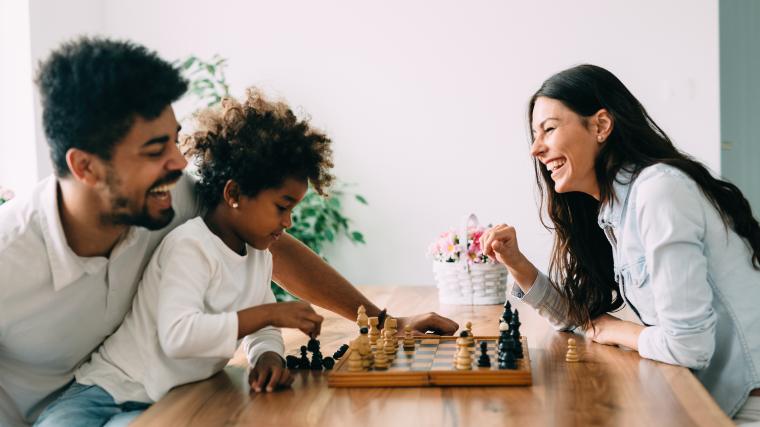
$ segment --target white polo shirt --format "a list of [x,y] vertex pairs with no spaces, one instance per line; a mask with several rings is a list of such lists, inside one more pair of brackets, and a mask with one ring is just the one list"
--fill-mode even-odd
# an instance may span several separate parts
[[110,257],[78,257],[69,246],[62,229],[57,202],[58,187],[56,178],[52,176],[38,183],[30,197],[14,199],[0,207],[0,426],[24,425],[33,422],[41,411],[74,376],[74,371],[121,323],[130,308],[140,278],[156,247],[168,232],[199,213],[191,178],[185,175],[172,192],[175,217],[169,226],[157,231],[151,231],[141,227],[132,227],[113,250]]

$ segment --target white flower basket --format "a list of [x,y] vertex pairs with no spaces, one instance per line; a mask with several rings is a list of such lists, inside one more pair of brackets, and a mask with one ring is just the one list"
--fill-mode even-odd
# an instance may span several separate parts
[[[502,304],[506,299],[506,288],[508,273],[506,267],[501,264],[480,264],[470,263],[466,261],[448,262],[433,261],[433,270],[439,293],[439,299],[441,304],[479,305]],[[464,220],[464,224],[458,235],[462,254],[466,253],[468,240],[467,230],[469,225],[478,226],[478,218],[472,213]]]

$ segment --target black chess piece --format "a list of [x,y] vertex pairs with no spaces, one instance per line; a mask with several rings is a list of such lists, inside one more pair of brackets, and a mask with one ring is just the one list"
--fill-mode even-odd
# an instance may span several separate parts
[[505,340],[503,352],[499,356],[499,369],[517,369],[517,365],[514,352],[515,346],[514,339],[510,336]]
[[504,306],[505,308],[504,313],[503,311],[502,317],[503,321],[507,323],[508,324],[510,323],[513,315],[513,313],[511,309],[511,305],[508,299]]
[[318,351],[314,353],[313,354],[310,367],[311,370],[322,370],[324,365],[323,364],[323,359],[321,353]]
[[515,310],[510,325],[510,334],[515,342],[515,356],[518,360],[524,357],[523,349],[521,341],[521,335],[519,330],[521,323],[519,319],[519,314],[517,310]]
[[300,349],[301,356],[299,360],[299,369],[309,369],[310,367],[310,362],[307,355],[307,347],[305,346],[301,346]]
[[294,369],[298,369],[299,367],[299,358],[296,356],[292,355],[288,355],[287,357],[286,355],[286,364],[287,368],[292,370]]
[[338,359],[342,358],[349,348],[350,347],[346,344],[344,344],[334,353],[333,358],[337,360]]
[[314,338],[312,338],[308,341],[307,346],[307,350],[310,352],[316,352],[320,350],[320,341]]
[[326,357],[325,359],[324,357],[323,364],[325,369],[330,370],[334,367],[335,363],[334,359],[330,357]]
[[487,341],[481,341],[480,346],[481,354],[478,360],[478,367],[489,367],[491,366],[490,359],[487,352],[488,352],[488,345]]

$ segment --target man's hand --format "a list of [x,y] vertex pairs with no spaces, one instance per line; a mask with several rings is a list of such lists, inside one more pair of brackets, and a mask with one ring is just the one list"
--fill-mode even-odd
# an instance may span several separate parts
[[285,367],[285,362],[277,353],[271,352],[266,352],[259,357],[255,367],[254,365],[249,374],[249,381],[251,389],[257,393],[262,391],[271,392],[278,388],[286,388],[290,386],[294,380],[294,378],[290,371]]
[[453,321],[437,314],[437,313],[430,312],[428,313],[405,317],[397,318],[397,328],[399,333],[403,333],[405,325],[410,325],[413,333],[421,335],[428,331],[432,331],[438,335],[453,335],[459,329],[459,325]]

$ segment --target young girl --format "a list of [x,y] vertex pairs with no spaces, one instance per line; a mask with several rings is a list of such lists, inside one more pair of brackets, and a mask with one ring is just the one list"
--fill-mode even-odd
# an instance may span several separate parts
[[175,386],[207,378],[223,369],[241,342],[251,366],[251,388],[257,392],[290,385],[293,378],[284,366],[282,337],[277,327],[297,328],[313,337],[319,333],[322,319],[308,304],[301,302],[276,303],[271,289],[272,257],[267,248],[291,225],[291,212],[306,193],[309,182],[320,193],[332,181],[330,139],[296,117],[284,103],[267,101],[257,90],[249,90],[244,104],[226,98],[218,108],[203,111],[197,117],[197,130],[182,142],[198,166],[198,196],[207,213],[174,229],[161,243],[146,269],[131,311],[120,326],[76,373],[76,382],[38,418],[37,425],[125,425]]
[[[537,310],[559,329],[584,328],[595,342],[622,345],[637,350],[643,357],[690,368],[729,416],[737,415],[737,421],[758,416],[757,407],[760,402],[760,309],[760,229],[745,198],[733,184],[714,178],[703,165],[677,150],[661,128],[654,123],[641,104],[615,76],[600,67],[583,65],[560,72],[547,80],[530,100],[528,118],[532,131],[531,154],[535,157],[536,178],[543,198],[547,195],[547,210],[556,236],[550,268],[551,279],[538,271],[519,250],[514,228],[502,223],[485,233],[481,242],[487,253],[508,267],[516,283],[512,293]],[[644,326],[618,319],[606,313],[619,309],[626,302],[638,316]]]

